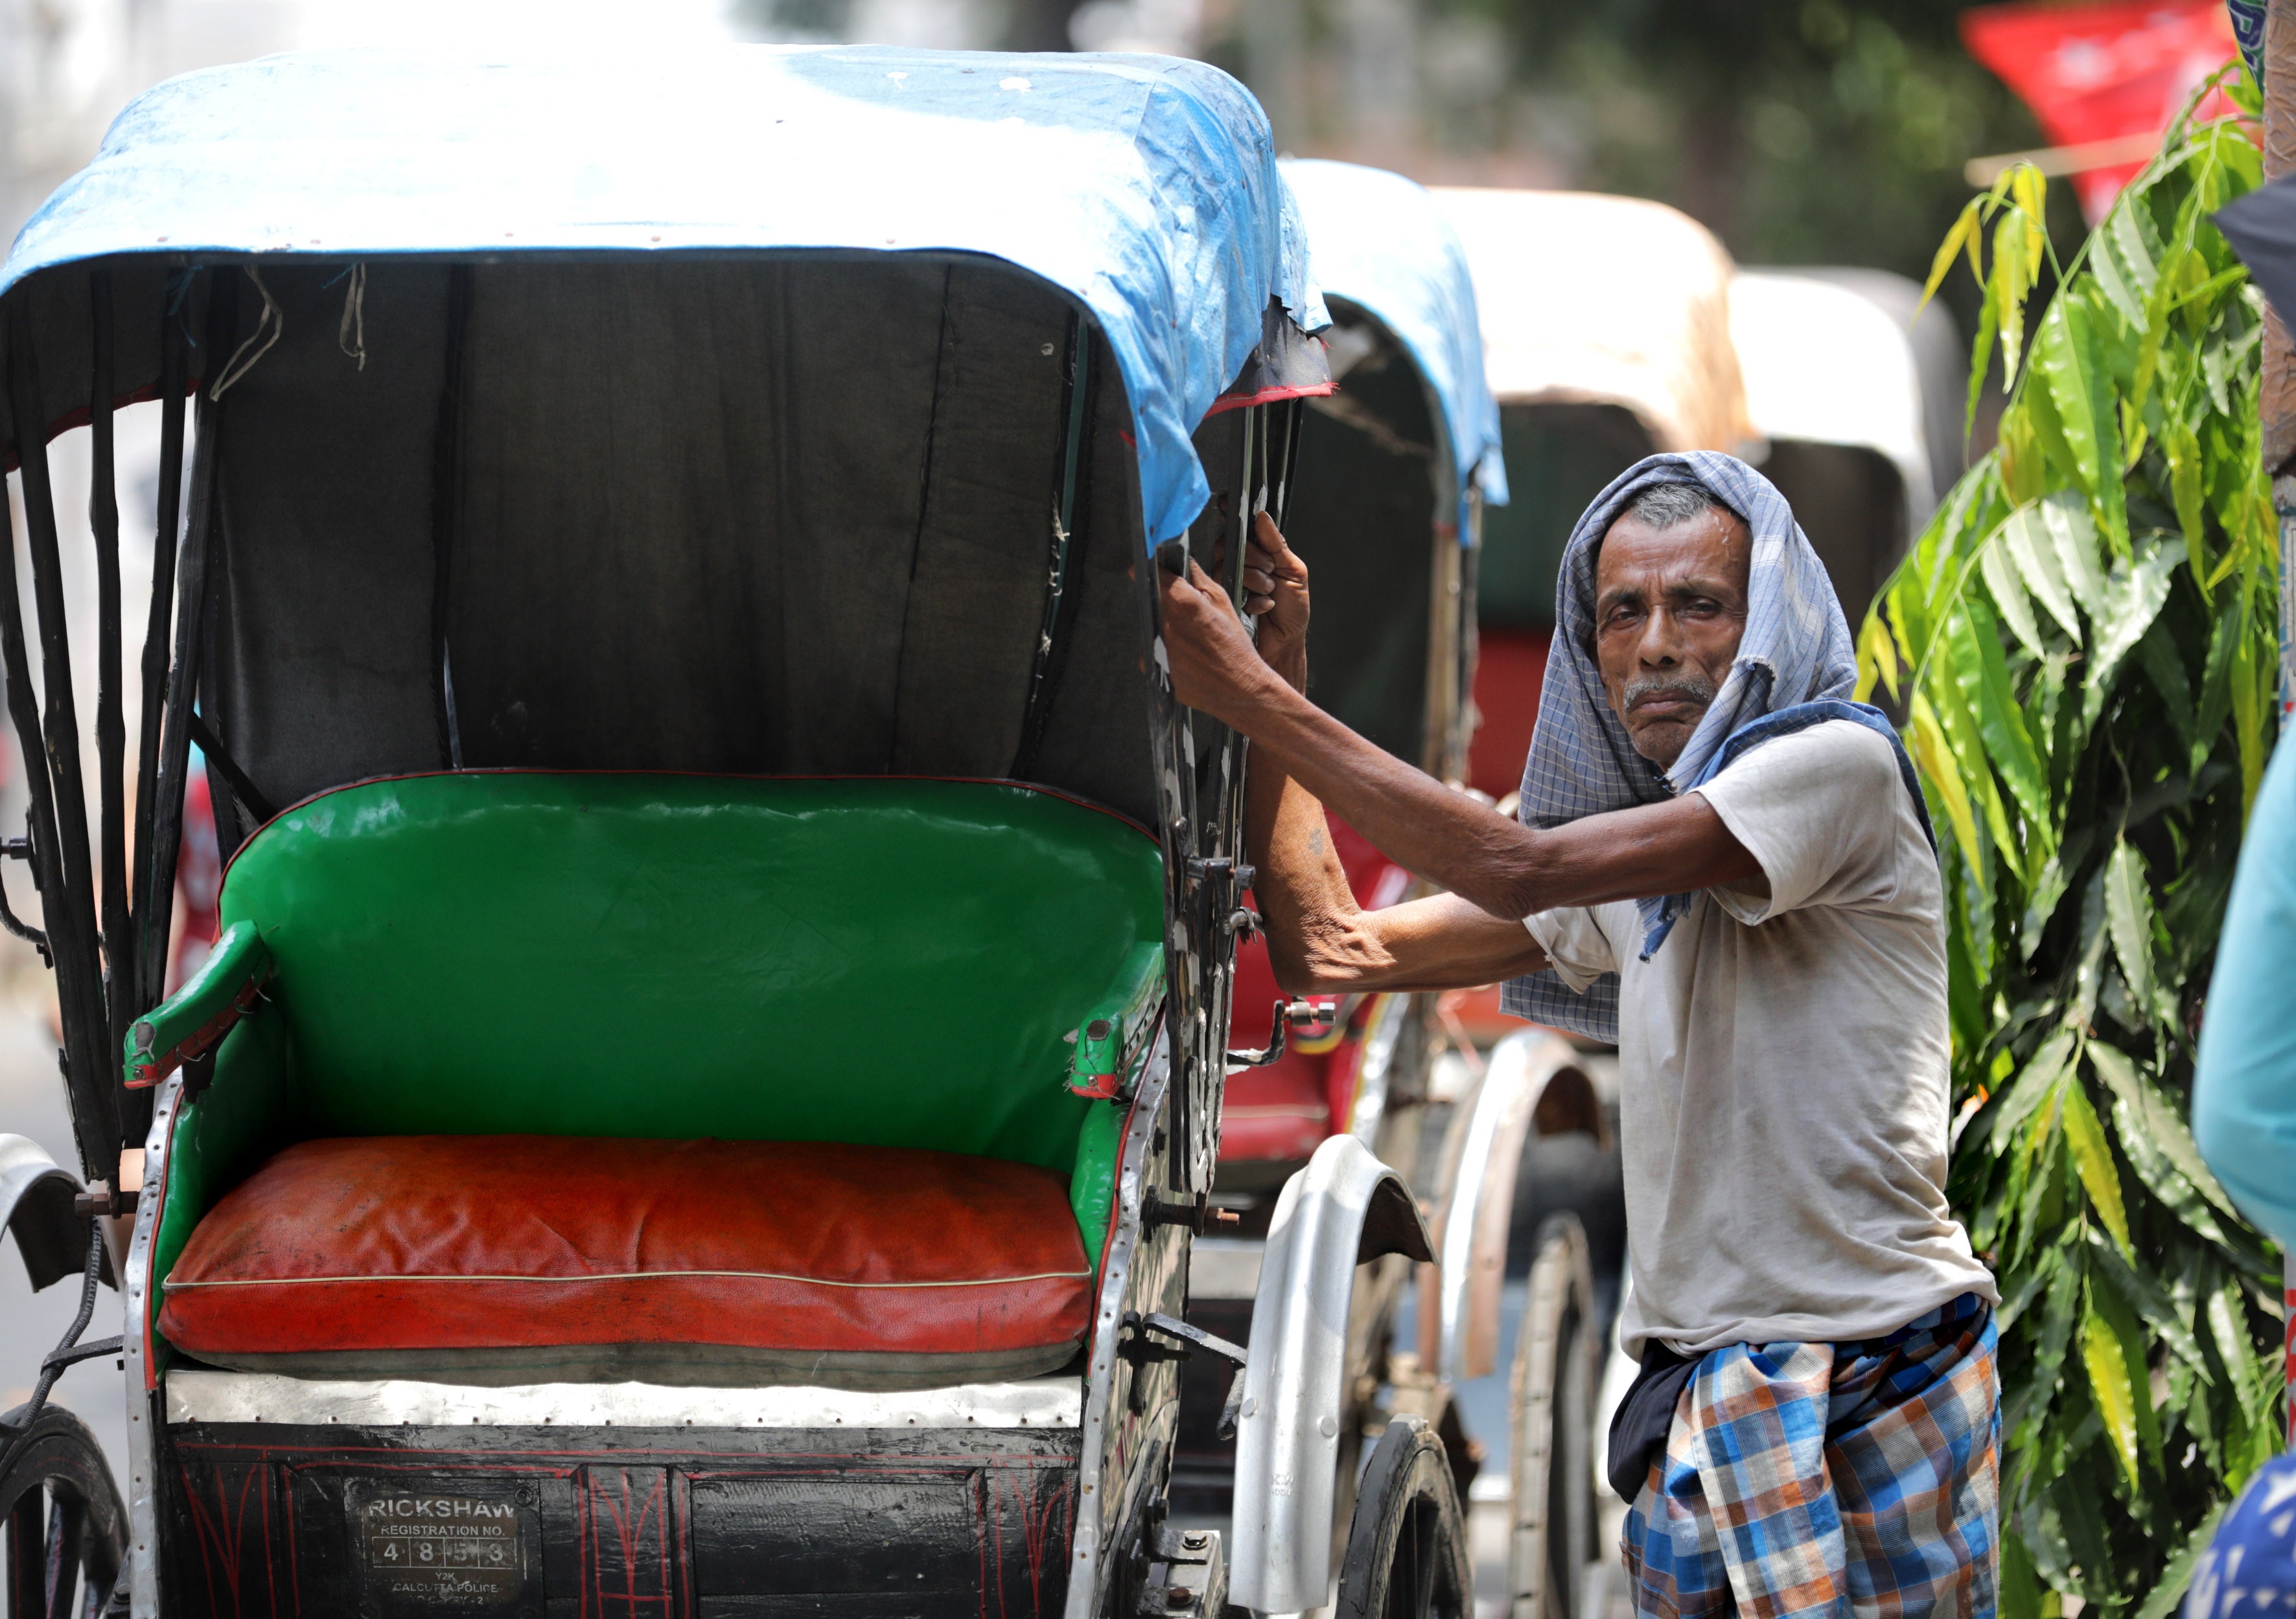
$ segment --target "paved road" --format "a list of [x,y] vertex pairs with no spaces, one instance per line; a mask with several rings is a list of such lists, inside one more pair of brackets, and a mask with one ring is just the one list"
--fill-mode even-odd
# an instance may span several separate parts
[[[45,1004],[45,974],[11,972],[24,947],[6,940],[7,950],[0,962],[0,1131],[29,1136],[69,1170],[78,1168]],[[0,1242],[0,1409],[11,1409],[29,1397],[41,1360],[68,1328],[78,1304],[78,1283],[68,1278],[35,1295],[12,1241]],[[85,1420],[102,1442],[117,1478],[125,1478],[125,1403],[123,1377],[111,1360],[82,1363],[66,1371],[52,1397]],[[118,1294],[102,1289],[88,1337],[108,1336],[121,1331],[121,1308]]]

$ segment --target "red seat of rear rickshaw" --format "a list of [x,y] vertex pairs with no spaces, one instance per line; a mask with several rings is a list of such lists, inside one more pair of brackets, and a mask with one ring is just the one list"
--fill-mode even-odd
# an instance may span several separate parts
[[409,777],[340,788],[283,814],[248,842],[226,875],[223,919],[257,924],[276,965],[268,1002],[226,1042],[211,1087],[175,1130],[164,1221],[190,1234],[167,1270],[160,1330],[179,1350],[207,1363],[311,1375],[914,1385],[1042,1374],[1069,1362],[1086,1338],[1095,1269],[1110,1219],[1119,1109],[1067,1091],[1065,1040],[1163,920],[1157,845],[1119,817],[1048,793],[1001,784],[904,780],[778,780],[504,771]]

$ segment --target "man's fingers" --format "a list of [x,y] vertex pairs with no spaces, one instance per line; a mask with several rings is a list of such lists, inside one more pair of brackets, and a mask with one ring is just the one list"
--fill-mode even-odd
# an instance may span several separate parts
[[1270,514],[1261,510],[1254,515],[1254,545],[1270,554],[1271,559],[1279,563],[1294,561],[1294,555]]
[[1190,582],[1212,611],[1233,620],[1235,615],[1234,606],[1226,590],[1199,565],[1190,560]]

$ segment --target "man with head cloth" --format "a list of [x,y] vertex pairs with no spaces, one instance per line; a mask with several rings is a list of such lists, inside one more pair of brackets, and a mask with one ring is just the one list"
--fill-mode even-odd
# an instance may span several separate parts
[[[1993,1613],[1997,1513],[1995,1283],[1948,1207],[1948,974],[1939,873],[1917,782],[1886,719],[1852,701],[1851,639],[1823,568],[1775,487],[1726,455],[1653,456],[1613,481],[1579,521],[1562,562],[1554,637],[1517,823],[1493,814],[1359,738],[1306,701],[1307,571],[1264,516],[1243,576],[1258,643],[1202,572],[1164,581],[1165,643],[1177,696],[1252,738],[1250,838],[1276,976],[1293,993],[1506,985],[1508,1011],[1619,1044],[1630,1275],[1620,1336],[1644,1369],[1611,1432],[1610,1477],[1630,1504],[1623,1547],[1642,1613]],[[1357,908],[1325,833],[1325,804],[1398,863],[1451,892],[1373,913]]]

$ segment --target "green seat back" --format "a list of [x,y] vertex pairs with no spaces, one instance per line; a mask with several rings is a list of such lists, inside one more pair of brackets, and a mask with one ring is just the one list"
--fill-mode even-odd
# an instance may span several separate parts
[[939,1148],[1036,1163],[1068,1173],[1086,1105],[1063,1089],[1069,1034],[1110,987],[1127,953],[1161,936],[1163,878],[1158,845],[1129,822],[1050,793],[1001,784],[888,778],[801,779],[515,771],[447,774],[373,781],[333,791],[293,809],[257,832],[230,865],[221,901],[225,922],[253,921],[272,951],[294,1084],[315,1134],[497,1133],[814,1140]]

